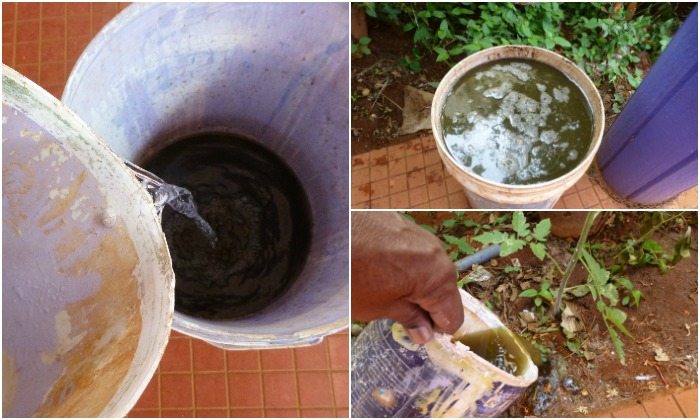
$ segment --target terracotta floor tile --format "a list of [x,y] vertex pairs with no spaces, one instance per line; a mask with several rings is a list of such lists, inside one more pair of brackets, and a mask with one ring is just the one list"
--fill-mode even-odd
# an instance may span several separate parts
[[423,157],[421,153],[412,155],[406,157],[406,168],[409,173],[416,170],[423,170],[425,167],[425,163]]
[[107,13],[92,13],[92,27],[95,34],[100,30],[111,20],[113,16]]
[[390,160],[400,159],[405,157],[406,153],[406,148],[405,144],[401,143],[401,144],[392,145],[387,148],[387,158]]
[[129,412],[128,415],[129,418],[149,418],[160,417],[160,415],[159,410],[155,409],[134,409]]
[[290,370],[294,369],[294,357],[292,349],[275,349],[271,350],[261,350],[262,368],[264,370]]
[[430,134],[423,134],[422,136],[421,134],[422,147],[423,145],[423,150],[427,150],[425,151],[436,149],[436,143],[434,138],[435,137]]
[[376,165],[372,164],[370,167],[370,179],[371,181],[375,181],[385,179],[388,177],[388,165]]
[[229,414],[227,409],[201,409],[197,408],[195,411],[195,416],[199,418],[228,418]]
[[67,78],[64,63],[43,63],[40,68],[40,72],[39,76],[41,85],[48,87],[49,86],[59,85],[60,86],[64,85]]
[[260,364],[258,350],[243,350],[241,351],[230,351],[226,352],[226,361],[228,365],[228,370],[232,371],[249,370],[260,370]]
[[31,20],[27,21],[17,21],[15,28],[15,38],[17,43],[32,42],[38,42],[40,35],[40,22],[37,20]]
[[441,159],[437,151],[438,150],[431,150],[431,151],[424,153],[424,159],[426,166],[442,162],[441,161]]
[[66,11],[66,3],[62,3],[42,2],[41,13],[42,18],[51,17],[61,17],[65,15]]
[[2,46],[2,62],[7,65],[11,67],[15,66],[14,65],[14,44],[7,44],[3,43]]
[[564,209],[566,208],[565,205],[563,198],[560,198],[555,204],[554,208],[557,209]]
[[425,185],[426,183],[425,170],[421,169],[412,171],[407,174],[408,188],[410,189]]
[[330,408],[301,408],[301,417],[310,418],[332,418],[336,416],[334,410]]
[[195,371],[219,371],[223,372],[225,369],[225,364],[224,360],[225,354],[224,350],[213,346],[201,340],[193,339],[192,342],[193,362]]
[[329,363],[328,365],[327,349],[325,343],[321,343],[313,346],[301,347],[294,349],[296,368],[298,370],[323,370],[328,369]]
[[66,25],[66,21],[64,17],[60,17],[58,18],[54,18],[42,19],[41,24],[41,33],[42,43],[46,41],[51,40],[59,39],[65,42]]
[[80,16],[70,17],[67,18],[66,34],[69,40],[76,37],[82,37],[91,32],[91,21],[89,16],[81,15]]
[[348,408],[338,408],[336,409],[337,417],[340,418],[348,418],[350,417]]
[[16,8],[16,14],[17,20],[34,19],[38,19],[40,16],[40,3],[16,3],[17,10]]
[[349,366],[348,350],[349,342],[348,335],[340,335],[336,334],[326,338],[330,359],[331,368],[334,370],[347,370]]
[[386,157],[388,152],[387,147],[380,147],[382,148],[377,148],[372,150],[368,152],[371,166],[372,165],[374,165],[376,160],[384,160]]
[[433,164],[425,166],[426,177],[427,183],[436,182],[440,182],[444,180],[446,174],[445,173],[442,164],[438,163]]
[[406,151],[406,155],[407,157],[413,154],[417,153],[422,155],[423,148],[422,143],[420,138],[414,138],[406,143],[407,145]]
[[270,418],[296,418],[300,416],[297,409],[286,408],[284,409],[265,409],[265,417]]
[[261,407],[263,403],[262,390],[262,377],[260,373],[244,373],[231,373],[228,375],[229,381],[229,399],[232,407]]
[[36,64],[16,64],[14,67],[16,71],[20,72],[23,75],[38,84],[39,78],[39,66]]
[[408,191],[403,191],[398,193],[393,194],[389,197],[390,199],[390,208],[397,209],[406,209],[410,208]]
[[600,207],[600,202],[593,189],[594,188],[589,188],[579,191],[579,195],[581,198],[582,204],[587,208]]
[[370,209],[372,208],[371,203],[371,201],[363,201],[365,202],[361,202],[353,204],[352,207],[354,209]]
[[190,372],[192,368],[190,362],[190,339],[180,338],[171,339],[167,346],[159,366],[162,372]]
[[370,202],[370,208],[377,209],[382,209],[389,208],[390,206],[390,200],[389,195],[386,195],[382,197],[372,198]]
[[370,161],[369,160],[369,155],[366,153],[362,154],[358,155],[352,156],[351,165],[352,170],[367,168],[369,168]]
[[463,191],[463,186],[453,177],[446,173],[445,180],[445,182],[448,194],[456,192],[460,192]]
[[469,209],[469,203],[467,198],[463,191],[459,191],[451,194],[448,197],[449,207],[457,209]]
[[15,49],[16,59],[18,63],[23,63],[24,65],[34,63],[38,63],[40,58],[39,51],[40,51],[38,42],[26,42],[24,43],[17,43]]
[[371,195],[372,191],[370,182],[365,184],[354,187],[352,187],[351,192],[351,200],[353,207],[356,204],[366,202],[370,200]]
[[[3,23],[2,28],[2,42],[5,46],[6,44],[9,48],[13,48],[14,42],[14,24],[10,22],[8,23]],[[8,61],[6,64],[10,64]]]
[[403,157],[399,159],[391,160],[388,166],[388,174],[390,177],[407,173],[406,165],[406,161]]
[[226,375],[223,373],[215,373],[213,374],[205,373],[194,375],[195,401],[195,407],[226,407],[227,403],[226,394]]
[[263,408],[257,409],[249,409],[231,408],[230,412],[231,412],[230,416],[233,418],[263,418]]
[[319,406],[332,406],[334,402],[333,397],[332,386],[330,376],[330,372],[298,372],[297,375],[299,387],[299,400],[302,407]]
[[280,372],[263,372],[263,382],[265,407],[275,408],[292,407],[297,405],[297,393],[296,378],[294,373]]
[[414,207],[420,204],[428,202],[428,191],[427,186],[424,185],[413,189],[409,189],[409,197],[410,207]]
[[565,203],[566,208],[573,209],[579,209],[583,208],[583,205],[577,194],[570,194],[563,197],[564,205]]
[[448,196],[443,196],[436,199],[431,199],[429,203],[429,207],[435,209],[444,209],[449,208],[449,201],[447,197]]
[[83,15],[91,13],[91,7],[90,3],[85,3],[71,2],[67,4],[66,12],[68,16]]
[[575,184],[574,186],[579,190],[581,190],[592,187],[593,185],[591,181],[588,176],[585,173]]
[[53,40],[51,41],[43,41],[42,44],[40,58],[42,63],[53,62],[60,62],[61,66],[63,66],[66,59],[66,55],[65,40]]
[[134,407],[136,409],[158,409],[160,404],[159,399],[159,392],[158,375],[154,375]]
[[352,171],[351,178],[351,185],[356,186],[370,182],[370,172],[369,168],[363,168],[361,169],[357,169]]
[[190,374],[161,374],[161,404],[162,408],[188,408],[193,407],[192,382],[192,378]]
[[335,404],[338,407],[347,407],[349,403],[348,404],[349,392],[349,372],[333,372],[332,375],[333,388],[334,392]]
[[3,2],[2,5],[2,22],[13,22],[16,17],[16,3],[9,3]]
[[683,417],[683,414],[671,395],[666,394],[644,401],[643,402],[644,407],[650,418],[651,417],[657,417],[676,418]]
[[183,418],[190,418],[194,417],[194,409],[163,409],[161,413],[162,417]]
[[395,194],[404,191],[408,190],[407,183],[407,177],[405,173],[389,178],[389,194]]
[[674,396],[684,415],[689,418],[698,418],[698,390],[696,386],[694,388],[678,391]]
[[434,200],[442,197],[446,197],[447,193],[446,187],[444,181],[441,180],[436,182],[430,182],[427,184],[428,194],[429,200]]
[[635,403],[637,404],[632,404],[620,409],[617,409],[612,412],[612,416],[616,418],[644,418],[648,417],[646,412],[641,404]]
[[380,180],[373,180],[370,185],[371,193],[371,199],[382,197],[388,195],[389,191],[389,180],[385,178]]

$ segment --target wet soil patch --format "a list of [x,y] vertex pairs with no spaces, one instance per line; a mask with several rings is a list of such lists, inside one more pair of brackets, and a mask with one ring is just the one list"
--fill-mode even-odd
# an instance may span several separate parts
[[309,250],[312,224],[309,204],[303,188],[291,169],[275,154],[254,142],[224,134],[207,134],[188,138],[173,144],[154,156],[144,167],[171,183],[191,190],[200,214],[211,225],[217,236],[214,246],[191,220],[167,207],[163,211],[162,223],[172,258],[176,280],[175,309],[192,316],[215,319],[243,317],[254,313],[273,303],[296,279],[302,270]]

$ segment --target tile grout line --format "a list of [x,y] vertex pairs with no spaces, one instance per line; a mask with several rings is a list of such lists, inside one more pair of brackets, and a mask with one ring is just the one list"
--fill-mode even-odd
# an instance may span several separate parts
[[65,2],[63,5],[64,11],[63,9],[64,32],[64,53],[63,57],[64,69],[64,82],[61,93],[63,94],[63,91],[65,91],[65,86],[67,82],[68,74],[68,11],[67,13],[68,6]]
[[296,356],[293,348],[288,350],[292,352],[292,362],[294,373],[295,383],[296,387],[297,417],[301,417],[301,406],[300,387],[300,383],[296,366],[297,366],[296,361]]
[[39,28],[38,53],[38,67],[37,84],[44,88],[42,73],[42,66],[43,40],[44,24],[42,16],[43,8],[43,3],[39,1],[39,22],[38,20]]
[[191,390],[192,394],[191,399],[191,406],[194,412],[196,405],[194,375],[194,366],[193,347],[194,347],[192,338],[189,338],[189,342],[190,368]]
[[267,413],[266,410],[264,386],[265,377],[264,376],[262,366],[262,358],[260,350],[256,350],[256,352],[258,363],[258,372],[260,376],[260,386],[259,390],[261,397],[261,405],[262,417],[266,417]]
[[11,21],[13,33],[12,52],[12,56],[11,63],[13,68],[16,67],[17,43],[17,29],[18,23],[17,25],[18,15],[18,3],[13,3],[12,5],[14,12],[12,23]]
[[326,337],[323,342],[325,355],[331,384],[331,392],[333,408],[334,417],[338,417],[336,400],[335,397],[335,392],[333,378],[333,367],[331,362],[330,351],[330,341],[328,337]]
[[227,350],[223,350],[224,363],[225,387],[225,394],[227,410],[227,416],[231,417],[230,389],[229,379],[228,364]]

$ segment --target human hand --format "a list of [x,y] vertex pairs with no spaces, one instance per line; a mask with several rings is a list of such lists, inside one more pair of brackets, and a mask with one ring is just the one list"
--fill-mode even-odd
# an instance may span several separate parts
[[462,324],[464,314],[456,282],[456,269],[436,237],[395,212],[352,212],[352,258],[351,273],[352,295],[352,319],[363,321],[384,318],[392,319],[402,324],[413,341],[421,345],[430,340],[434,329],[446,333],[454,333]]

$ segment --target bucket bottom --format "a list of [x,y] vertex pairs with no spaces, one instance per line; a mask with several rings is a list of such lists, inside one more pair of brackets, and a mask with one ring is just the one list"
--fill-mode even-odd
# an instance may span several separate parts
[[556,203],[560,198],[560,196],[553,197],[542,201],[524,204],[514,204],[492,201],[478,195],[472,192],[465,187],[463,187],[471,208],[484,209],[532,209],[553,208]]

